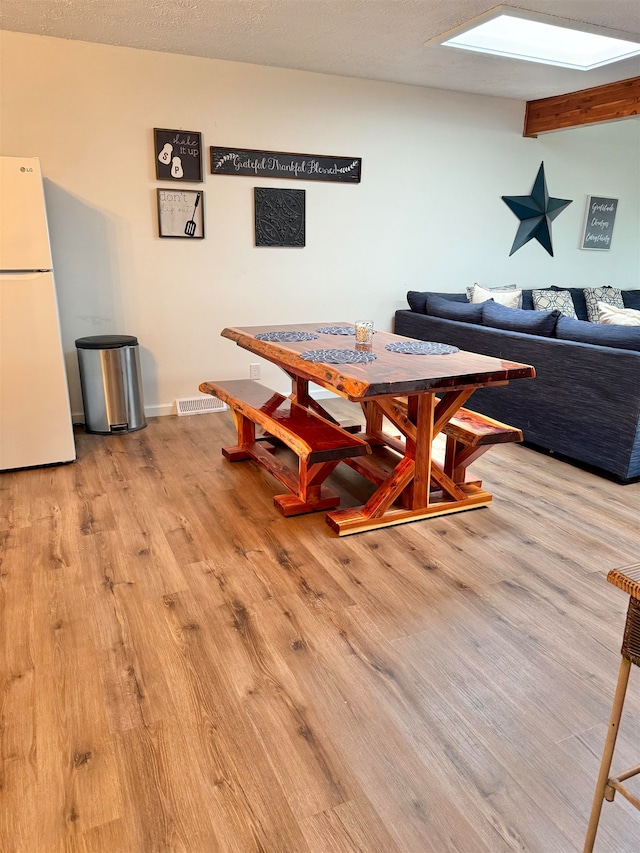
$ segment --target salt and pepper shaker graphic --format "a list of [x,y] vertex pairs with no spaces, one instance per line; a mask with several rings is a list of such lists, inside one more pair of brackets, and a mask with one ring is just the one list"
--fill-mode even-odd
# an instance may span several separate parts
[[163,164],[168,165],[171,160],[171,156],[173,147],[170,143],[166,143],[158,156],[158,160]]
[[173,157],[171,168],[171,173],[172,177],[177,178],[182,178],[184,174],[183,168],[182,167],[181,158],[177,157]]

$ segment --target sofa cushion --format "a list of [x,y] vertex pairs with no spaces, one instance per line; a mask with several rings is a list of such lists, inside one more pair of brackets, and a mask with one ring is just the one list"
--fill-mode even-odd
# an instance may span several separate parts
[[465,303],[467,302],[466,294],[461,293],[446,293],[409,291],[407,294],[407,301],[411,310],[420,313],[426,313],[425,303],[427,296],[436,296],[451,301]]
[[636,310],[640,310],[640,290],[636,289],[637,290],[621,290],[624,306],[626,308],[630,308]]
[[599,316],[599,323],[611,325],[632,326],[640,326],[640,310],[625,308],[619,308],[606,304],[608,303],[598,302]]
[[560,315],[560,311],[533,311],[522,309],[510,308],[492,301],[487,301],[483,303],[483,312],[482,321],[483,325],[505,330],[549,337],[553,336],[556,323]]
[[477,324],[482,324],[483,307],[484,303],[463,303],[450,300],[432,294],[428,294],[426,300],[426,309],[424,313],[441,318]]
[[565,317],[560,317],[556,325],[555,336],[559,339],[629,350],[640,351],[640,327],[633,327],[597,324]]
[[594,324],[599,322],[599,315],[598,302],[603,302],[618,308],[624,308],[622,297],[621,289],[606,286],[594,288],[585,288],[584,293],[587,310],[587,319]]
[[522,305],[522,291],[515,284],[496,288],[486,288],[476,283],[472,288],[467,288],[466,292],[469,302],[476,303],[481,303],[491,299],[497,303],[513,308],[520,308]]
[[534,310],[545,310],[543,311],[558,310],[561,314],[577,319],[577,317],[571,294],[567,291],[547,289],[545,290],[534,290],[532,294],[532,301]]

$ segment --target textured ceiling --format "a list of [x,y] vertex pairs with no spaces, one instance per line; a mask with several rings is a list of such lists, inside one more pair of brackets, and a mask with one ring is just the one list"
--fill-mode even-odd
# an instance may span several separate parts
[[[640,75],[640,57],[587,72],[583,72],[434,46],[425,47],[424,42],[497,5],[489,0],[0,0],[0,25],[2,29],[86,41],[347,76],[528,100],[572,91]],[[508,5],[616,29],[633,34],[640,33],[640,0],[512,0]]]

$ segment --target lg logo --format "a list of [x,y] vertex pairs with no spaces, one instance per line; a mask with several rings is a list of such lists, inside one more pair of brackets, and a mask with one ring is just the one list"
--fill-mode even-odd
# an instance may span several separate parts
[[22,166],[24,167],[20,167],[20,171],[23,172],[33,172],[33,168],[31,167],[26,167]]

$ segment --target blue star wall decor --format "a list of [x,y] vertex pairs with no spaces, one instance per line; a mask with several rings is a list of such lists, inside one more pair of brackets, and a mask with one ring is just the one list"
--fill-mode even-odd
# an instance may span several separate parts
[[573,200],[562,199],[549,197],[547,189],[544,171],[544,161],[540,166],[530,196],[502,196],[502,199],[520,220],[520,224],[509,255],[510,256],[532,239],[536,239],[553,258],[553,251],[551,239],[551,223]]

